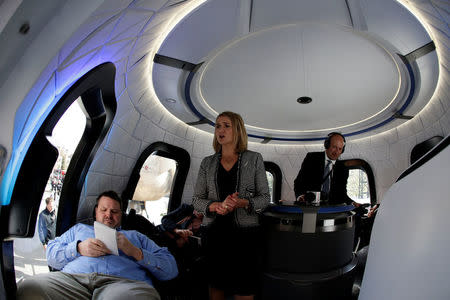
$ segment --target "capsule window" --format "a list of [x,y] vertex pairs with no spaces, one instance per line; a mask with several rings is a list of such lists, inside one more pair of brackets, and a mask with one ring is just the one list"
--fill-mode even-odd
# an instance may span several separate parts
[[272,173],[268,171],[266,171],[266,175],[268,183],[269,190],[270,194],[270,203],[274,203],[274,196],[273,191],[274,177]]
[[370,166],[366,161],[359,159],[351,159],[349,160],[345,160],[343,161],[345,165],[349,170],[349,176],[347,182],[347,195],[353,200],[358,203],[365,204],[369,204],[373,205],[377,203],[374,176],[372,170]]
[[161,218],[167,214],[170,196],[174,177],[177,167],[176,161],[173,159],[163,157],[156,154],[151,154],[146,160],[141,168],[139,173],[140,177],[133,195],[128,204],[127,213],[131,209],[135,209],[136,213],[142,215],[154,224],[157,225],[161,224]]
[[273,162],[267,161],[265,161],[264,164],[269,188],[270,196],[270,203],[273,204],[278,204],[281,197],[281,193],[282,175],[281,170],[277,164]]
[[58,150],[58,156],[48,179],[42,198],[39,209],[39,213],[36,221],[35,232],[33,238],[25,238],[15,239],[14,244],[14,254],[16,282],[24,278],[38,274],[50,272],[46,261],[45,250],[48,239],[53,239],[55,234],[58,208],[62,188],[69,164],[77,146],[82,136],[86,123],[86,118],[79,105],[80,98],[70,106],[57,123],[53,130],[51,135],[47,136],[47,140]]
[[188,152],[181,148],[162,142],[156,142],[147,147],[139,157],[133,170],[126,188],[121,197],[127,200],[126,205],[126,212],[129,213],[132,209],[138,214],[143,216],[155,225],[161,224],[162,217],[179,206],[181,202],[185,182],[190,164],[190,157]]
[[[105,63],[94,68],[75,82],[53,106],[34,136],[30,136],[31,140],[18,169],[17,177],[13,179],[10,204],[1,210],[1,216],[6,225],[3,234],[14,243],[7,243],[12,251],[4,252],[4,259],[14,263],[5,265],[6,281],[13,282],[25,277],[50,271],[45,258],[44,246],[39,239],[39,214],[47,208],[46,199],[50,197],[54,200],[51,204],[54,214],[48,218],[54,226],[55,236],[59,236],[75,223],[79,199],[86,175],[95,154],[111,125],[116,109],[116,101],[114,91],[115,66],[111,63]],[[7,286],[7,294],[13,294],[14,286]],[[35,109],[41,109],[36,104]]]
[[360,169],[351,169],[349,172],[349,177],[347,183],[347,192],[348,196],[356,202],[361,204],[370,203],[370,193],[368,179],[367,175],[365,171]]

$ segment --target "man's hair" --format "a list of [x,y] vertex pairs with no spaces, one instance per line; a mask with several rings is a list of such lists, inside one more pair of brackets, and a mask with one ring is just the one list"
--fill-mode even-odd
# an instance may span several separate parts
[[49,202],[53,201],[53,198],[51,197],[47,197],[45,200],[47,206],[49,203]]
[[98,203],[101,197],[104,197],[102,196],[108,197],[118,202],[120,206],[120,209],[122,209],[122,201],[120,196],[114,191],[110,190],[111,191],[105,191],[100,194],[96,199],[96,203],[95,207],[98,207]]
[[[236,151],[240,153],[247,150],[248,142],[248,138],[242,117],[238,114],[230,111],[226,111],[219,114],[216,119],[216,123],[218,118],[223,116],[227,117],[231,120],[232,126],[233,136],[233,140],[236,145]],[[216,153],[221,152],[221,146],[217,140],[216,136],[214,133],[213,146]]]
[[340,136],[343,140],[344,146],[343,144],[342,152],[340,153],[344,153],[345,150],[346,140],[344,136],[344,135],[339,132],[333,132],[329,133],[324,141],[324,145],[325,149],[329,149],[329,148],[331,144],[331,139],[335,136]]

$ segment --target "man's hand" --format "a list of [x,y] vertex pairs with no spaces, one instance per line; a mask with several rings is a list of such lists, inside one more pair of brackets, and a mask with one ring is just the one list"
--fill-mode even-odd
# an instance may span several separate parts
[[123,233],[118,232],[117,235],[117,245],[119,249],[127,255],[130,256],[134,257],[137,261],[139,261],[143,259],[143,254],[141,249],[135,246],[127,239]]
[[369,218],[373,217],[379,206],[379,204],[374,205],[372,208],[371,207],[367,215],[368,218],[369,216]]
[[77,250],[80,254],[84,256],[95,257],[104,256],[102,255],[110,254],[111,252],[101,240],[93,238],[89,238],[77,244]]
[[181,248],[182,247],[188,242],[189,236],[193,236],[193,232],[191,230],[187,229],[175,229],[174,232],[178,237],[176,240],[177,247]]
[[194,231],[198,230],[201,226],[203,219],[203,214],[198,212],[194,210],[193,214],[195,215],[195,218],[193,218],[192,222],[189,229],[192,229]]
[[305,202],[305,194],[303,194],[299,196],[296,201],[299,202]]
[[353,201],[352,204],[353,206],[357,208],[361,206],[361,204],[357,202]]
[[187,241],[189,236],[192,236],[193,234],[193,232],[191,230],[187,229],[176,229],[174,230],[175,234],[176,234],[180,237]]

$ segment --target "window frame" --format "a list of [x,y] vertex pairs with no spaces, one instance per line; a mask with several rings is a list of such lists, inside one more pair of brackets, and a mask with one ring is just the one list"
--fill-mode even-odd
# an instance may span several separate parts
[[276,163],[269,161],[264,161],[264,166],[266,171],[271,173],[273,177],[274,182],[273,185],[273,199],[272,199],[274,204],[280,204],[279,200],[281,199],[282,176],[282,172],[280,168]]
[[371,206],[377,204],[377,200],[375,182],[374,175],[371,167],[365,160],[359,159],[349,159],[345,160],[341,160],[348,169],[349,170],[354,169],[358,169],[362,170],[366,173],[368,180],[370,199]]
[[1,210],[1,217],[7,225],[3,234],[9,237],[33,237],[39,208],[48,179],[58,156],[58,150],[47,139],[60,119],[70,106],[81,96],[80,104],[86,116],[86,124],[83,134],[73,155],[66,174],[60,197],[56,228],[56,235],[60,235],[75,223],[79,200],[86,176],[95,154],[111,125],[117,107],[114,89],[115,67],[113,63],[104,63],[94,68],[79,79],[70,87],[58,101],[43,122],[26,153],[13,188],[10,205]]
[[117,106],[114,88],[116,70],[114,64],[109,62],[97,66],[78,79],[63,95],[55,104],[32,139],[29,147],[24,150],[25,154],[16,178],[11,182],[12,192],[9,204],[1,207],[0,218],[2,224],[0,232],[3,240],[1,249],[3,259],[1,264],[1,275],[3,279],[3,285],[7,298],[14,298],[16,287],[15,279],[13,238],[17,237],[30,237],[34,235],[40,205],[49,176],[58,157],[58,150],[47,139],[62,116],[74,101],[81,97],[82,108],[86,116],[86,123],[84,132],[73,155],[66,174],[60,197],[56,228],[56,235],[60,235],[76,222],[76,215],[80,196],[86,176],[95,154],[111,125],[116,111]]
[[128,206],[128,200],[132,198],[140,178],[140,171],[145,162],[150,155],[155,154],[166,158],[173,159],[176,163],[176,168],[171,188],[167,212],[171,212],[181,205],[182,197],[186,180],[190,166],[190,155],[185,149],[160,141],[151,144],[143,151],[136,162],[126,187],[122,194],[123,207],[123,211],[126,211]]

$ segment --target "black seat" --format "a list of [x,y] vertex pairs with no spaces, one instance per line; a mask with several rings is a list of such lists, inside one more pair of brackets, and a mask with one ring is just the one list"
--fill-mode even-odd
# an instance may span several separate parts
[[410,163],[413,164],[435,146],[444,139],[443,138],[442,136],[435,136],[418,144],[412,149],[410,157]]
[[156,226],[151,222],[143,216],[136,213],[135,209],[130,209],[130,212],[128,214],[124,214],[122,218],[122,229],[127,230],[135,230],[145,235],[154,241],[161,246],[166,246],[159,244],[160,240],[161,231],[158,226]]
[[135,230],[145,235],[151,239],[157,244],[162,247],[167,247],[176,260],[179,271],[179,275],[174,279],[167,281],[159,281],[152,276],[152,280],[156,289],[160,292],[161,299],[166,300],[197,299],[195,300],[207,299],[208,295],[208,291],[205,282],[203,269],[204,259],[201,253],[201,249],[195,244],[188,243],[182,248],[177,247],[175,240],[171,235],[166,233],[160,225],[156,226],[144,217],[136,213],[135,209],[131,209],[129,213],[123,215],[122,228],[125,230]]

